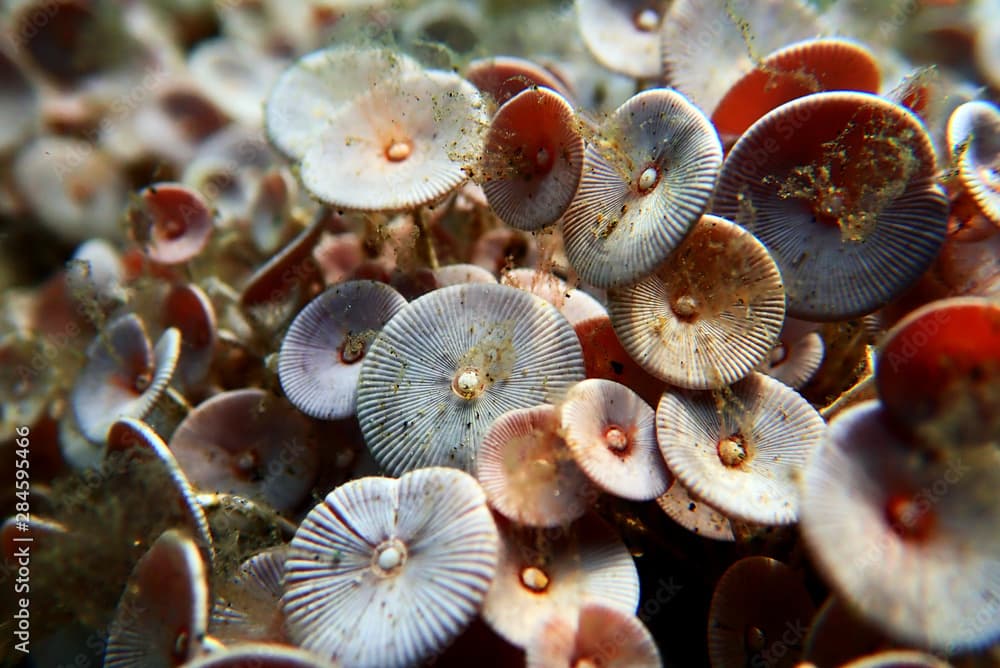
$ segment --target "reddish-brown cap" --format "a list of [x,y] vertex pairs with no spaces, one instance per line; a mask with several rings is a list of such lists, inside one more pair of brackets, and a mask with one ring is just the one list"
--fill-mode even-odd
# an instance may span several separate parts
[[910,110],[872,94],[853,92],[822,92],[799,98],[768,113],[743,134],[727,156],[715,194],[713,212],[745,226],[767,247],[781,272],[787,294],[789,315],[806,320],[840,320],[872,312],[906,289],[927,268],[939,250],[946,231],[948,203],[937,177],[934,147],[923,123]]
[[762,664],[779,668],[792,668],[798,661],[802,641],[815,610],[802,578],[783,563],[767,557],[748,557],[734,563],[719,579],[712,597],[708,623],[708,649],[712,666],[721,668]]
[[583,167],[584,140],[579,130],[574,110],[561,95],[547,88],[532,88],[521,92],[503,104],[493,117],[486,135],[482,163],[482,188],[492,209],[501,220],[518,229],[533,231],[555,223],[566,210],[575,195]]
[[182,184],[174,183],[158,183],[147,187],[140,191],[137,204],[129,213],[132,236],[143,245],[148,256],[156,262],[163,264],[178,264],[189,261],[200,253],[206,245],[213,230],[213,219],[210,206],[198,192]]
[[609,317],[605,315],[601,317],[590,318],[574,324],[574,329],[580,341],[583,352],[586,376],[590,378],[603,378],[624,384],[640,395],[651,406],[656,406],[667,384],[647,372],[633,360],[620,343]]
[[546,69],[526,59],[507,56],[493,56],[471,61],[466,68],[464,77],[499,107],[518,94],[527,89],[542,87],[550,89],[571,101],[573,95],[560,80]]
[[205,378],[211,365],[215,350],[218,335],[215,309],[211,301],[201,288],[194,284],[185,284],[181,283],[172,287],[164,299],[162,321],[164,326],[177,329],[181,336],[181,346],[174,381],[180,388],[193,388]]
[[746,73],[752,70],[764,56],[794,42],[814,37],[822,32],[813,6],[801,0],[674,0],[663,22],[660,34],[665,80],[689,97],[700,108],[710,115],[730,87]]
[[310,436],[306,418],[285,401],[257,387],[218,393],[200,404],[186,416],[174,431],[169,444],[171,451],[193,485],[200,490],[237,494],[252,499],[261,499],[280,512],[290,512],[305,498],[315,477],[318,460],[317,446]]
[[1000,398],[996,389],[1000,383],[1000,307],[995,300],[977,297],[960,297],[933,302],[911,313],[892,328],[883,341],[878,357],[875,378],[881,400],[892,419],[915,435],[917,440],[930,447],[976,445],[1000,438]]
[[848,90],[877,93],[880,87],[881,75],[876,57],[861,44],[841,38],[814,38],[788,45],[768,55],[752,70],[743,75],[727,92],[712,112],[711,119],[721,137],[737,137],[768,112],[789,101],[810,94],[823,91]]

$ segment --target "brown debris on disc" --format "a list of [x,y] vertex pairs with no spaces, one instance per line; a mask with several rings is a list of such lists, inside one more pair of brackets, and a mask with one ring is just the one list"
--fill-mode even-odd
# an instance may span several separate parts
[[695,389],[718,389],[743,378],[765,359],[776,343],[785,316],[785,298],[781,275],[766,248],[749,232],[722,218],[706,214],[655,272],[635,284],[609,291],[609,314],[621,344],[634,360],[648,372],[676,386]]
[[823,91],[848,90],[875,93],[879,91],[881,76],[877,60],[863,45],[841,38],[816,38],[788,45],[770,54],[731,87],[711,114],[711,120],[722,137],[738,137],[756,121],[770,111],[787,102],[806,95]]
[[141,320],[135,314],[126,314],[113,321],[88,347],[86,365],[81,371],[70,393],[70,402],[80,431],[88,439],[95,442],[103,441],[112,423],[120,417],[143,418],[149,413],[169,384],[175,369],[180,351],[181,337],[176,329],[166,329],[152,349]]
[[394,476],[421,466],[446,465],[473,471],[482,436],[493,421],[508,410],[558,402],[572,384],[584,378],[582,354],[573,330],[555,308],[540,298],[509,286],[476,283],[440,288],[409,303],[391,319],[373,343],[363,361],[358,384],[357,416],[367,445],[380,464]]
[[678,479],[674,478],[667,492],[656,499],[657,504],[671,519],[691,532],[703,537],[715,540],[730,542],[736,540],[732,524],[726,516],[704,501],[693,496]]
[[[164,511],[173,523],[183,525],[197,543],[206,562],[212,561],[213,553],[213,542],[207,518],[188,480],[168,447],[153,429],[146,423],[130,418],[124,418],[114,422],[108,434],[104,463],[106,471],[111,471],[113,481],[122,479],[121,485],[131,492],[136,485],[141,485],[145,494],[155,491],[158,511]],[[148,531],[148,526],[138,517],[136,522],[139,532]],[[138,546],[151,537],[137,534],[133,539]],[[144,509],[132,509],[139,515]]]
[[659,79],[661,72],[660,45],[659,31],[670,4],[670,0],[575,0],[575,5],[578,29],[585,45],[597,61],[612,70],[637,79]]
[[197,546],[183,532],[168,530],[159,537],[137,564],[118,606],[115,617],[110,626],[104,665],[108,668],[144,668],[148,666],[178,666],[196,657],[206,634],[209,602],[205,566]]
[[482,603],[497,568],[498,535],[481,488],[471,476],[451,468],[429,467],[403,475],[400,479],[362,478],[338,487],[310,512],[297,531],[286,560],[283,605],[291,640],[304,648],[360,668],[390,668],[416,665],[453,641],[472,620]]
[[284,564],[288,551],[288,545],[280,545],[257,554],[243,562],[234,576],[218,586],[210,620],[209,633],[226,643],[249,641],[285,642],[284,621],[280,601],[283,591]]
[[550,668],[559,667],[584,668],[600,666],[606,668],[659,668],[663,665],[655,640],[649,631],[635,615],[596,603],[590,603],[583,606],[577,617],[566,617],[557,613],[540,628],[526,649],[526,668]]
[[626,386],[609,380],[587,379],[573,386],[559,410],[564,437],[578,465],[594,483],[603,490],[620,497],[636,501],[652,500],[666,493],[672,479],[657,445],[656,435],[655,412],[641,397]]
[[928,268],[944,241],[949,205],[937,178],[935,151],[924,124],[908,109],[871,94],[854,92],[821,92],[791,101],[766,114],[742,135],[726,158],[715,194],[713,212],[748,228],[769,250],[783,276],[791,317],[816,321],[841,320],[871,313],[902,292]]
[[800,528],[817,568],[838,595],[869,622],[900,643],[953,653],[980,650],[1000,640],[1000,617],[996,614],[1000,599],[1000,535],[995,530],[1000,518],[997,490],[1000,485],[1000,453],[993,444],[963,450],[960,455],[931,458],[920,456],[891,429],[884,408],[875,400],[846,408],[832,420],[820,445],[812,455],[803,477]]
[[687,488],[730,517],[768,526],[795,523],[799,512],[799,484],[808,458],[821,439],[825,426],[823,419],[803,397],[782,383],[762,374],[754,373],[718,399],[708,392],[665,392],[657,409],[657,436],[660,448],[670,469]]
[[492,508],[506,517],[524,526],[549,527],[565,525],[582,516],[597,494],[576,463],[560,432],[559,411],[554,405],[511,410],[495,419],[483,437],[477,462],[477,477]]
[[1000,108],[988,101],[975,100],[962,104],[952,112],[947,125],[947,143],[952,153],[952,159],[957,163],[959,179],[964,190],[972,197],[979,209],[995,226],[1000,227]]
[[584,281],[600,288],[628,284],[648,274],[668,256],[705,210],[717,180],[723,154],[718,135],[707,118],[682,95],[670,89],[654,89],[634,95],[607,118],[593,141],[587,144],[582,176],[577,193],[561,221],[567,260]]
[[456,74],[428,70],[374,87],[340,107],[327,121],[321,134],[304,153],[301,170],[302,183],[316,198],[338,207],[366,211],[395,211],[410,210],[439,199],[462,184],[468,177],[467,170],[481,159],[483,129],[487,123],[484,101],[476,88]]
[[754,69],[764,56],[795,42],[815,37],[821,32],[818,18],[811,5],[800,0],[675,0],[664,18],[660,32],[664,75],[669,84],[682,92],[707,114],[712,114],[729,89],[744,75]]
[[348,46],[337,46],[309,53],[292,64],[278,79],[267,100],[265,108],[265,124],[269,138],[278,150],[293,160],[301,160],[323,133],[327,122],[341,107],[368,92],[372,87],[384,85],[420,71],[419,63],[403,54],[383,48],[361,49]]
[[583,167],[584,143],[573,108],[561,95],[547,88],[531,88],[521,92],[503,104],[493,117],[485,138],[482,166],[483,190],[492,209],[501,220],[517,229],[534,231],[556,222],[565,211],[576,193]]
[[153,261],[168,265],[184,263],[198,255],[207,244],[213,229],[213,220],[211,208],[201,195],[193,189],[178,183],[158,183],[146,187],[138,194],[138,204],[130,210],[129,215],[132,235],[144,248],[146,253]]
[[881,400],[892,420],[902,426],[923,446],[976,446],[1000,438],[1000,305],[994,299],[975,297],[958,297],[933,302],[911,313],[893,327],[886,335],[878,355],[875,378]]
[[797,664],[806,627],[814,612],[814,607],[801,577],[783,563],[767,557],[748,557],[736,562],[719,578],[710,606],[708,626],[708,651],[713,668],[739,668],[758,664],[783,668],[791,668]]
[[571,91],[554,75],[543,67],[522,58],[506,56],[492,56],[471,61],[465,69],[465,78],[499,107],[523,91],[531,89],[548,88],[570,101],[573,97]]
[[481,615],[490,627],[509,642],[521,648],[527,648],[540,627],[555,614],[575,617],[586,603],[598,603],[631,615],[635,614],[639,599],[639,579],[632,556],[616,532],[596,516],[589,513],[569,527],[557,532],[523,529],[506,522],[498,523],[501,538],[499,563]]
[[287,402],[258,387],[221,392],[201,403],[184,418],[171,437],[169,447],[192,484],[200,490],[235,494],[251,499],[262,499],[279,512],[290,512],[305,498],[314,480],[319,459],[316,445],[310,437],[308,421]]
[[357,387],[362,361],[376,336],[390,319],[406,305],[406,300],[391,286],[375,281],[349,281],[330,287],[300,311],[286,333],[279,353],[278,372],[283,391],[292,403],[307,415],[326,420],[348,417],[355,414]]

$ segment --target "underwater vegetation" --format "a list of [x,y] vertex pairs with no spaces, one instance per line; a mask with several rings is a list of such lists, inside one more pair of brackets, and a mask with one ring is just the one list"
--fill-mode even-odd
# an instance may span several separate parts
[[3,666],[394,668],[433,666],[812,668],[1000,667],[1000,4],[993,0],[530,0],[3,0],[0,5],[0,653]]

